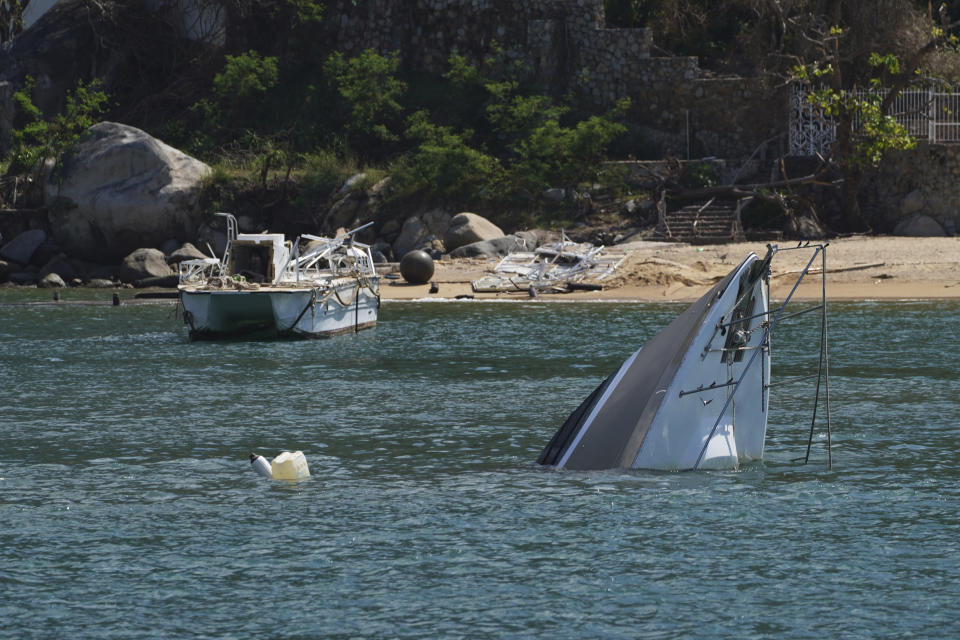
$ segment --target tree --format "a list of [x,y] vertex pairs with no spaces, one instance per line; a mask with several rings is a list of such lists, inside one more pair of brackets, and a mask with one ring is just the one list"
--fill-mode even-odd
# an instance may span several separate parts
[[369,48],[353,58],[347,58],[337,51],[329,57],[324,66],[324,71],[333,82],[345,106],[345,123],[354,142],[364,147],[382,147],[384,143],[396,141],[399,137],[393,132],[403,108],[398,101],[406,89],[406,84],[395,77],[399,63],[399,54],[394,52],[384,56]]
[[18,35],[23,29],[23,14],[31,0],[0,0],[0,44],[8,42]]
[[[903,90],[923,75],[923,62],[931,53],[956,42],[946,29],[928,24],[928,38],[919,43],[914,30],[894,28],[897,18],[869,16],[871,10],[898,8],[905,12],[911,8],[905,3],[892,0],[881,4],[835,1],[828,3],[828,14],[800,14],[792,16],[789,21],[802,41],[801,61],[793,67],[793,78],[813,85],[809,100],[835,121],[836,140],[825,160],[823,170],[836,169],[840,174],[844,224],[848,230],[865,230],[871,227],[860,211],[858,195],[866,167],[877,165],[886,151],[911,148],[915,142],[890,114],[891,107]],[[865,35],[862,26],[846,26],[852,18],[878,24],[878,29]],[[880,54],[876,47],[890,47]]]
[[32,102],[34,79],[28,76],[22,89],[14,93],[14,99],[25,125],[12,132],[13,143],[10,155],[9,174],[38,174],[48,160],[52,160],[54,176],[59,171],[63,155],[89,127],[96,123],[108,100],[107,94],[102,91],[100,80],[94,80],[89,83],[80,82],[66,97],[64,110],[50,119],[44,119],[42,112]]

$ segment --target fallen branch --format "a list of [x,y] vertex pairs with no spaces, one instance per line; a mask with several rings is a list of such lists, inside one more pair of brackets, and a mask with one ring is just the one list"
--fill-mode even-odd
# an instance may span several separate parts
[[[843,272],[863,270],[885,266],[884,262],[866,265],[858,265],[847,267],[828,269],[826,273],[838,273]],[[771,277],[780,277],[790,275],[795,275],[803,272],[800,270],[794,270],[775,274]],[[807,271],[808,274],[815,274],[824,272],[821,268],[814,268]]]

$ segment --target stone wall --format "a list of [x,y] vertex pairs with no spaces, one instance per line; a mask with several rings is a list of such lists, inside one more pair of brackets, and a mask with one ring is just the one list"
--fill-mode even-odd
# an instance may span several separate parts
[[694,57],[651,57],[654,34],[648,29],[605,29],[602,0],[338,0],[328,3],[327,18],[330,45],[350,56],[370,47],[382,53],[398,50],[405,66],[441,73],[447,70],[447,57],[454,51],[477,59],[489,53],[496,41],[511,58],[524,60],[534,72],[538,82],[554,95],[575,94],[586,106],[603,110],[625,96],[631,100],[630,119],[642,127],[655,148],[641,155],[703,156],[748,157],[762,143],[786,131],[787,95],[755,79],[713,78],[700,69]]
[[862,210],[876,224],[875,230],[879,232],[915,235],[954,235],[960,223],[960,192],[956,189],[960,180],[960,145],[931,144],[921,141],[915,149],[887,154],[881,167],[865,181],[861,195]]

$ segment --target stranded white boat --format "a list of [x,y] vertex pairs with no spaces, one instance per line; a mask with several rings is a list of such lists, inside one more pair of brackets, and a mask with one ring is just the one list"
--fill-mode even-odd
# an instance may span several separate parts
[[191,339],[205,339],[257,333],[280,336],[321,337],[373,327],[376,323],[379,305],[379,279],[374,266],[369,246],[353,240],[354,234],[369,224],[331,239],[304,234],[291,243],[281,233],[238,234],[236,220],[231,214],[217,213],[227,219],[227,244],[222,261],[214,258],[184,261],[180,266],[179,296],[184,322],[188,325]]
[[787,383],[817,377],[817,399],[814,404],[814,422],[821,380],[825,382],[826,414],[829,446],[829,399],[827,373],[825,283],[822,303],[785,316],[783,311],[818,254],[824,256],[825,244],[794,249],[813,249],[813,255],[782,305],[772,311],[769,307],[770,262],[779,249],[771,246],[763,260],[752,253],[708,292],[636,352],[594,390],[567,419],[537,459],[540,464],[576,470],[627,468],[662,470],[734,469],[742,461],[762,458],[767,428],[769,390],[771,386],[770,335],[777,321],[809,311],[821,310],[820,370],[815,374],[783,381]]
[[584,280],[599,281],[613,273],[626,257],[625,253],[608,251],[602,246],[595,246],[590,243],[577,243],[570,240],[565,234],[561,233],[561,240],[551,245],[536,248],[533,252],[513,252],[504,257],[490,273],[471,283],[475,292],[498,292],[546,288],[577,283]]

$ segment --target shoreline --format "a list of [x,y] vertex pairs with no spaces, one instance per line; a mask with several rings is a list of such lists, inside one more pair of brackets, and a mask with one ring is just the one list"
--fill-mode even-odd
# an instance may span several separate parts
[[[960,237],[923,238],[884,236],[859,236],[832,240],[826,250],[826,290],[828,300],[893,300],[960,299]],[[716,245],[695,245],[641,241],[615,246],[629,255],[615,273],[601,282],[603,290],[564,293],[540,292],[536,300],[635,302],[690,302],[699,298],[752,251],[763,257],[768,243],[751,242]],[[413,285],[401,279],[381,279],[381,296],[384,301],[469,299],[528,301],[532,299],[526,290],[503,293],[474,293],[471,282],[494,268],[499,259],[436,260],[434,276],[431,280],[440,290],[431,295],[429,284]],[[783,300],[796,282],[796,277],[811,259],[812,250],[782,251],[775,256],[772,267],[771,298]],[[819,300],[823,284],[820,271],[821,260],[819,255],[794,295],[793,300]],[[785,249],[795,247],[792,243],[780,244]]]

